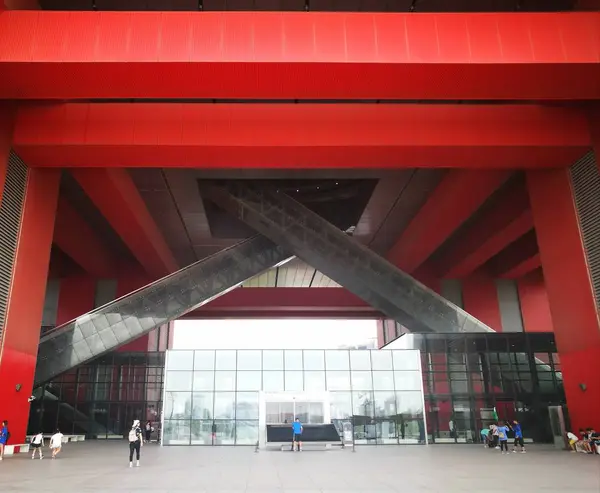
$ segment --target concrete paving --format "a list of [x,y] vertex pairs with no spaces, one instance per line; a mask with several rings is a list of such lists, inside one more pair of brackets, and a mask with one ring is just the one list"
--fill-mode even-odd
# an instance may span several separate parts
[[143,447],[141,468],[128,469],[128,444],[124,442],[91,442],[66,444],[60,459],[33,460],[27,455],[6,458],[0,464],[0,491],[80,493],[85,492],[175,492],[214,493],[239,492],[252,493],[381,492],[507,492],[600,492],[600,457],[556,451],[548,447],[531,446],[527,454],[501,455],[499,451],[468,445],[398,446],[361,447],[353,454],[351,450],[305,451],[300,453],[265,451],[255,454],[253,448],[161,447],[151,444]]

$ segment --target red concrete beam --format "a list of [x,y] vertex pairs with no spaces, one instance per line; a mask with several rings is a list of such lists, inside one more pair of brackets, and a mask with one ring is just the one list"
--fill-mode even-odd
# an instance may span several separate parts
[[454,100],[459,99],[595,99],[600,97],[600,13],[553,13],[436,14],[247,12],[48,12],[5,11],[0,17],[0,98],[13,99],[120,98],[153,98],[418,99]]
[[517,279],[540,267],[541,263],[535,232],[532,230],[511,244],[501,252],[490,260],[486,265],[487,270],[493,277],[502,278]]
[[409,224],[387,255],[387,259],[403,270],[409,273],[413,272],[430,257],[433,252],[463,223],[471,216],[492,193],[506,181],[510,174],[508,171],[492,171],[452,170],[444,178],[430,196],[425,204]]
[[459,278],[466,277],[503,249],[533,228],[533,219],[530,211],[527,191],[525,185],[521,183],[516,186],[512,186],[500,197],[494,205],[477,219],[464,234],[457,238],[444,255],[436,259],[436,270],[445,278]]
[[162,277],[177,270],[178,266],[163,237],[146,207],[140,194],[127,171],[123,169],[85,169],[81,168],[72,170],[72,174],[95,205],[107,220],[115,231],[123,240],[140,264],[149,275],[157,278]]
[[95,232],[85,221],[66,199],[60,198],[58,202],[58,207],[55,225],[53,243],[89,274],[96,278],[108,278],[115,277],[117,261]]
[[253,168],[397,168],[434,167],[457,168],[527,168],[568,166],[589,150],[591,143],[587,115],[579,110],[528,105],[412,105],[358,104],[146,104],[142,103],[92,104],[34,105],[21,108],[17,116],[13,146],[30,166],[84,167],[152,167]]

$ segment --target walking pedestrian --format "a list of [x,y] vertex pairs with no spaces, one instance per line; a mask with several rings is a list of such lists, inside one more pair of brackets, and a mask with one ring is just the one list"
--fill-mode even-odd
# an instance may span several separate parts
[[150,421],[148,421],[145,426],[145,439],[147,443],[150,443],[151,439],[151,435],[154,430]]
[[32,460],[35,459],[36,453],[36,451],[39,451],[39,459],[42,460],[43,458],[43,449],[42,451],[44,444],[43,433],[40,431],[33,437],[31,443],[32,451]]
[[499,443],[500,443],[500,448],[503,454],[508,454],[508,433],[509,427],[505,423],[501,423],[501,425],[497,427]]
[[9,438],[10,438],[10,433],[8,427],[8,421],[4,420],[0,429],[0,461],[3,460],[4,454],[4,450]]
[[62,446],[63,435],[58,428],[55,433],[50,439],[49,447],[52,451],[52,459],[55,459],[60,452],[61,452]]
[[521,448],[521,453],[526,453],[521,424],[516,420],[513,421],[512,429],[514,433],[513,453],[517,452],[516,448],[519,444]]
[[133,467],[133,456],[135,450],[136,456],[136,466],[139,467],[140,465],[140,450],[143,443],[143,438],[142,431],[140,428],[140,421],[136,419],[133,422],[133,424],[128,436],[129,440],[129,447],[130,451],[129,456],[129,468]]

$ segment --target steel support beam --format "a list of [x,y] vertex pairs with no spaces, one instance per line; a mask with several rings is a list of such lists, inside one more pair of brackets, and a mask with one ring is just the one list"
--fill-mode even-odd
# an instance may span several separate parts
[[119,347],[199,307],[252,277],[291,257],[268,239],[259,236],[244,241],[176,272],[82,316],[50,332],[41,339],[38,353],[35,383],[39,385],[74,367]]
[[586,113],[570,108],[556,108],[533,105],[293,104],[236,104],[114,103],[100,104],[73,103],[52,105],[33,105],[20,108],[16,118],[13,148],[32,167],[141,167],[248,168],[408,168],[420,167],[506,169],[568,166],[588,151],[592,143]]
[[413,331],[456,332],[485,332],[491,329],[421,284],[382,258],[283,193],[238,182],[230,183],[226,189],[204,182],[200,186],[203,197],[214,202],[278,244],[287,249],[309,264],[334,280],[381,312]]
[[15,99],[126,98],[377,99],[480,100],[505,99],[599,99],[600,13],[567,13],[421,14],[314,12],[54,12],[5,11],[0,16],[0,98]]

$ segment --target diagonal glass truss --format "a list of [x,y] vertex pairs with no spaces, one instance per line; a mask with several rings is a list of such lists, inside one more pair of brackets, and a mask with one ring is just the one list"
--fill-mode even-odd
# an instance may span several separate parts
[[39,385],[76,366],[86,362],[133,340],[144,334],[201,306],[232,289],[254,276],[291,258],[290,254],[263,236],[255,236],[193,264],[78,318],[47,333],[40,341],[35,379],[35,384]]
[[273,189],[259,188],[246,182],[230,182],[223,187],[207,182],[200,182],[202,197],[211,200],[262,234],[291,252],[338,283],[413,332],[493,332],[493,330],[466,312],[423,285],[341,231],[290,197]]

